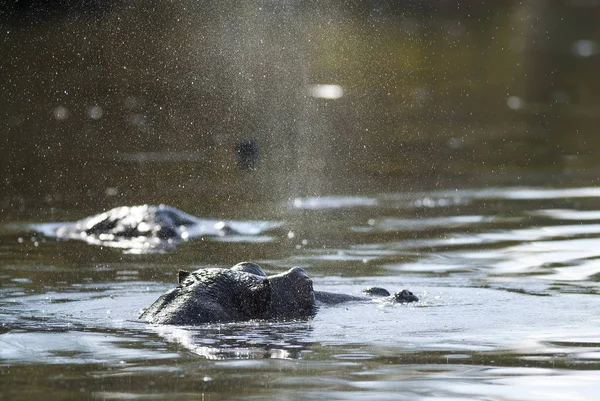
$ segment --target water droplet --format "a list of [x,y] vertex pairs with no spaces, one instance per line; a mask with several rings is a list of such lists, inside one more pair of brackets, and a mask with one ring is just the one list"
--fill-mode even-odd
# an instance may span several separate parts
[[64,120],[68,118],[69,116],[69,112],[67,108],[63,106],[57,106],[53,111],[54,118],[57,120]]
[[103,110],[100,106],[96,105],[95,105],[88,108],[87,113],[88,117],[92,119],[97,120],[101,118],[103,114]]
[[595,41],[589,40],[579,40],[574,43],[572,47],[573,51],[577,56],[584,57],[589,57],[597,53],[597,46]]
[[517,110],[521,109],[524,105],[522,100],[520,97],[516,96],[510,96],[507,100],[507,104],[510,109]]

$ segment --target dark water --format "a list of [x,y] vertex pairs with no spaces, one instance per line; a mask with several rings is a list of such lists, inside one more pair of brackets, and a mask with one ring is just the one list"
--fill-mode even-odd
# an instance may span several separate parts
[[[338,2],[162,3],[121,2],[49,7],[35,2],[0,13],[0,114],[0,399],[278,399],[535,400],[594,399],[600,388],[600,305],[598,301],[600,220],[598,113],[600,102],[598,15],[600,10],[593,2],[532,2],[517,2]],[[323,307],[311,321],[219,324],[191,328],[150,326],[137,320],[140,311],[175,283],[177,270],[232,265],[245,259],[260,263],[270,274],[302,265],[318,289],[356,294],[368,286],[413,290],[422,301],[407,306],[373,302]],[[72,221],[119,205],[168,204],[204,219],[234,221],[245,235],[203,235],[157,253],[131,247],[123,249],[49,237],[38,224]]]

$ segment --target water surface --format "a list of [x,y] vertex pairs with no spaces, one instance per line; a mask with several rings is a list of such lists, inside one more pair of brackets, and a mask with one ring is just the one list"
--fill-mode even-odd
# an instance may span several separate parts
[[[597,389],[600,349],[598,330],[600,307],[597,298],[599,212],[600,193],[593,187],[565,188],[509,188],[372,195],[368,197],[334,196],[291,199],[285,206],[284,229],[265,242],[191,239],[165,254],[135,255],[116,249],[45,237],[32,237],[30,232],[4,228],[1,239],[3,260],[2,267],[0,357],[3,368],[2,393],[11,399],[27,399],[50,389],[61,393],[61,398],[111,399],[161,397],[227,399],[235,398],[426,399],[434,397],[518,400],[588,398]],[[317,289],[357,294],[366,286],[382,286],[394,291],[407,287],[422,299],[416,304],[396,305],[374,301],[322,307],[313,320],[296,322],[255,322],[205,325],[192,328],[148,325],[136,319],[141,309],[174,284],[177,269],[227,265],[202,262],[207,251],[249,256],[274,274],[296,264],[308,270]],[[320,222],[320,229],[312,236],[306,221]],[[24,385],[25,376],[37,376],[36,385]]]

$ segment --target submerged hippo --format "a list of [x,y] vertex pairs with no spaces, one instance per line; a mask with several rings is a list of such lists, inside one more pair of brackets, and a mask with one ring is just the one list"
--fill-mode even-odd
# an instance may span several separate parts
[[195,325],[205,323],[243,321],[259,319],[288,320],[309,318],[315,314],[319,304],[335,304],[343,302],[365,300],[375,296],[389,297],[391,301],[403,303],[418,301],[417,297],[408,290],[401,291],[392,296],[383,288],[371,288],[364,291],[367,296],[357,296],[318,291],[313,290],[312,281],[302,268],[296,267],[277,275],[267,276],[259,265],[243,261],[230,269],[212,268],[199,269],[193,272],[179,271],[178,286],[162,295],[140,315],[140,319],[156,324]]
[[202,219],[186,213],[173,207],[162,205],[140,205],[119,207],[74,222],[41,224],[35,227],[50,236],[65,239],[76,239],[83,240],[89,243],[120,248],[156,248],[175,245],[182,241],[196,237],[211,236],[242,235],[255,235],[280,226],[280,223],[263,221],[231,221],[227,223],[219,220]]
[[[91,236],[110,238],[118,238],[153,237],[165,239],[181,238],[181,234],[188,228],[199,223],[199,219],[170,206],[162,205],[156,206],[146,205],[138,206],[124,206],[115,208],[99,214],[82,219],[73,223],[67,223],[58,227],[56,233],[58,237]],[[223,226],[214,230],[223,229],[226,234],[229,228],[223,224]]]

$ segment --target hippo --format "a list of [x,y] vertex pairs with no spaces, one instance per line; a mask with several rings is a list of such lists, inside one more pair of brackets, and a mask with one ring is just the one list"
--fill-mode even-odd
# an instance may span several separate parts
[[33,227],[48,235],[63,239],[78,239],[93,244],[127,249],[146,248],[168,248],[195,237],[214,236],[218,237],[236,235],[255,235],[271,229],[279,227],[282,223],[262,221],[231,221],[227,223],[220,220],[202,219],[186,213],[173,207],[165,205],[138,205],[117,207],[102,213],[73,222],[40,224]]
[[[164,205],[155,206],[151,205],[142,205],[138,206],[121,206],[93,216],[88,217],[73,223],[69,223],[59,226],[55,232],[58,237],[88,236],[110,238],[120,238],[151,237],[165,240],[179,238],[185,229],[196,224],[198,219],[175,208]],[[224,233],[228,232],[228,227],[224,226]]]
[[178,286],[161,295],[153,304],[142,312],[140,319],[155,324],[184,325],[197,325],[206,323],[229,322],[256,320],[300,320],[312,318],[320,305],[332,305],[352,301],[362,301],[378,297],[387,297],[391,302],[406,303],[418,301],[417,297],[408,290],[401,291],[392,296],[383,288],[374,287],[363,291],[364,296],[359,296],[319,291],[314,291],[312,281],[302,267],[294,267],[284,273],[268,276],[259,265],[249,262],[242,262],[229,269],[221,268],[204,268],[191,272],[180,270],[178,274]]

